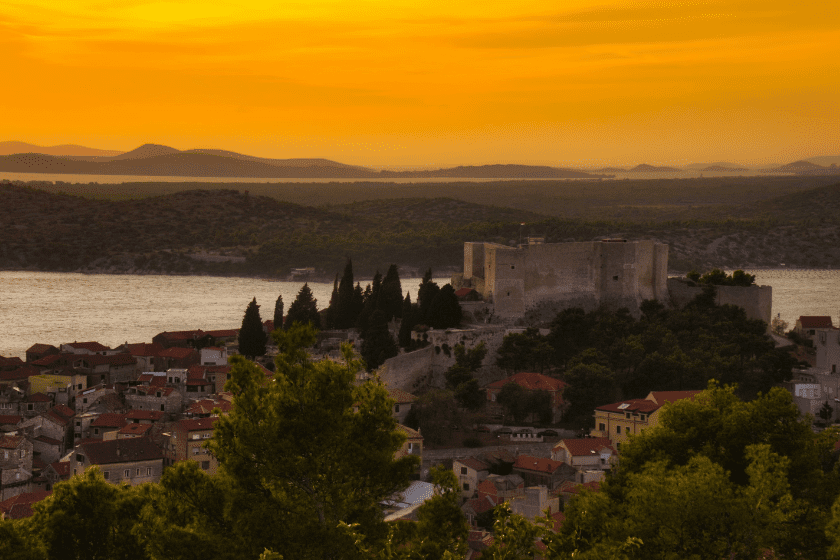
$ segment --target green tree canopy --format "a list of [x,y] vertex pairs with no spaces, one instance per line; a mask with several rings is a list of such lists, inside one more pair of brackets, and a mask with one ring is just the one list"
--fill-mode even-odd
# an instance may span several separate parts
[[284,308],[284,304],[281,293],[278,297],[275,303],[273,319],[275,329],[282,328],[283,324]]

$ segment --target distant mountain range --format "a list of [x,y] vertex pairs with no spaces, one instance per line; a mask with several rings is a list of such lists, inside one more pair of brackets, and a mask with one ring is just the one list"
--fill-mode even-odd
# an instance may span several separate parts
[[0,172],[68,174],[206,177],[289,178],[502,178],[598,178],[602,176],[575,170],[542,166],[510,164],[504,165],[464,166],[433,170],[398,171],[380,170],[345,164],[325,159],[313,158],[278,159],[262,158],[216,149],[196,149],[181,151],[167,146],[147,144],[122,154],[94,155],[76,150],[66,150],[73,154],[51,155],[36,152],[16,153],[0,156]]
[[[692,163],[681,168],[641,164],[632,168],[610,167],[587,171],[557,167],[513,164],[502,164],[402,171],[396,170],[382,170],[347,164],[321,158],[300,158],[278,159],[257,157],[219,149],[200,149],[180,150],[159,144],[146,144],[127,152],[104,150],[69,144],[47,147],[16,141],[0,142],[0,172],[68,174],[203,177],[282,178],[383,178],[404,179],[463,178],[506,179],[591,178],[608,177],[615,173],[678,173],[686,170],[709,172],[741,172],[750,170],[745,166],[730,162]],[[820,156],[777,166],[769,166],[759,170],[765,173],[789,173],[815,175],[839,173],[840,156]]]

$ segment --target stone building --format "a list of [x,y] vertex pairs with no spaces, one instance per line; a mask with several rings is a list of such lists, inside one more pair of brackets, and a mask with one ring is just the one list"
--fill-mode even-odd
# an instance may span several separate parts
[[516,248],[492,243],[466,242],[464,252],[464,271],[461,277],[453,277],[453,288],[470,287],[481,293],[485,301],[493,303],[494,313],[499,318],[519,318],[529,311],[550,303],[562,307],[576,306],[591,310],[601,306],[626,307],[636,311],[644,299],[668,300],[667,284],[668,246],[650,240],[632,241],[621,239],[605,239],[600,241],[546,244],[534,239]]

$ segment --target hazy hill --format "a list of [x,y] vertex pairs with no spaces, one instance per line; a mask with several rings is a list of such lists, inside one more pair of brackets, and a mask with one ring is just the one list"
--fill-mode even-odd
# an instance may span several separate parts
[[[385,199],[388,189],[379,192],[383,199],[360,201],[365,192],[354,185],[346,194],[338,190],[346,184],[284,184],[287,193],[310,187],[297,195],[325,201],[356,196],[357,202],[323,207],[307,206],[225,188],[183,191],[168,195],[121,201],[93,200],[0,182],[0,269],[75,270],[94,272],[151,272],[286,276],[292,267],[314,266],[327,278],[342,270],[345,256],[351,256],[360,274],[371,274],[393,263],[415,270],[461,268],[464,240],[515,244],[521,235],[545,235],[547,242],[582,241],[603,237],[657,240],[668,243],[672,270],[718,267],[740,268],[787,265],[820,268],[840,266],[840,184],[804,189],[826,177],[731,178],[689,181],[665,180],[631,181],[619,184],[577,183],[554,195],[559,185],[534,181],[517,188],[517,182],[469,183],[459,195],[478,200],[511,201],[555,212],[553,218],[534,211],[485,205],[463,199],[432,197],[439,184],[411,185],[404,193],[414,193],[413,198]],[[650,204],[687,196],[690,191],[707,201],[730,200],[736,204]],[[463,184],[443,185],[455,193]],[[85,185],[89,189],[104,189],[106,185]],[[638,204],[627,206],[627,195]],[[258,185],[266,190],[278,185]],[[417,196],[428,188],[427,197]]]
[[794,173],[798,172],[822,169],[825,167],[803,160],[799,160],[776,168],[775,171],[780,172],[790,172]]
[[110,156],[119,155],[121,151],[105,150],[92,148],[71,144],[59,145],[48,147],[17,141],[2,141],[0,144],[0,155],[7,155],[25,153],[37,153],[56,156]]
[[822,156],[807,158],[807,161],[825,167],[829,167],[833,164],[839,166],[840,166],[840,155],[835,156]]
[[744,170],[744,166],[736,163],[722,161],[717,162],[699,163],[688,164],[684,166],[685,169],[698,170],[708,170],[709,167],[725,168],[725,170]]
[[34,153],[19,153],[0,157],[0,171],[35,173],[103,175],[271,178],[511,178],[596,178],[600,176],[568,169],[511,164],[475,166],[462,166],[438,170],[382,171],[316,158],[272,159],[255,157],[222,150],[200,149],[181,151],[162,145],[146,144],[132,151],[109,157],[75,156],[59,157]]
[[628,172],[676,172],[680,171],[680,169],[664,166],[654,166],[647,164],[640,164],[628,170]]
[[700,169],[700,171],[717,172],[725,172],[730,171],[728,172],[743,171],[748,171],[748,169],[744,168],[731,167],[715,165],[711,165]]

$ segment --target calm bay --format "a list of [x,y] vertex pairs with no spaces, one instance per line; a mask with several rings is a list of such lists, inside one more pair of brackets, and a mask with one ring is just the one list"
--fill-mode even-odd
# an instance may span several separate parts
[[[54,344],[94,340],[111,347],[127,342],[150,342],[153,336],[163,331],[231,329],[240,327],[245,307],[256,296],[263,320],[271,318],[277,296],[281,294],[287,310],[304,282],[280,282],[249,278],[151,275],[123,275],[0,271],[0,355],[25,357],[25,350],[35,343]],[[756,284],[773,286],[773,316],[779,315],[791,326],[800,315],[831,315],[837,325],[840,312],[840,270],[774,269],[747,271],[756,275]],[[320,309],[327,306],[332,292],[332,283],[309,282]],[[403,290],[411,293],[412,301],[416,301],[419,278],[402,279]],[[436,282],[443,285],[449,280],[437,277]],[[363,286],[370,280],[362,279]]]

